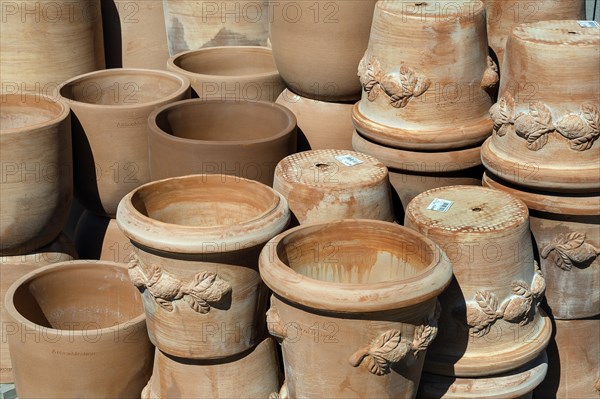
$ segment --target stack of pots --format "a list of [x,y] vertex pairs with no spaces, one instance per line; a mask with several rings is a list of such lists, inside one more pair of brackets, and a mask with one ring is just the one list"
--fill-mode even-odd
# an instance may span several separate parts
[[[596,395],[600,358],[586,355],[596,344],[600,328],[600,214],[600,143],[600,104],[597,96],[600,91],[600,39],[598,27],[589,27],[582,21],[548,21],[517,26],[508,38],[498,101],[490,111],[494,124],[494,134],[483,146],[482,157],[486,170],[484,185],[508,192],[522,199],[530,209],[532,230],[541,267],[547,282],[547,305],[556,322],[556,349],[550,353],[550,367],[560,371],[560,385],[549,379],[540,389],[544,394],[556,394],[560,397],[587,397]],[[570,368],[575,361],[584,372],[581,376]],[[534,87],[535,91],[524,94],[522,87]],[[587,337],[588,341],[581,341],[580,337]]]
[[192,175],[151,182],[136,189],[123,198],[117,211],[117,224],[132,243],[133,253],[129,266],[129,278],[142,293],[150,339],[156,347],[153,375],[143,393],[144,398],[168,398],[172,397],[195,398],[251,398],[266,397],[279,387],[279,374],[274,341],[266,336],[265,315],[269,292],[261,279],[258,269],[258,256],[266,242],[286,228],[291,218],[285,198],[266,185],[239,177],[215,174],[211,175]]
[[362,98],[353,108],[352,118],[356,131],[352,138],[354,150],[379,158],[390,170],[390,180],[405,207],[411,199],[425,190],[446,185],[459,184],[479,185],[481,176],[480,146],[493,130],[488,111],[493,102],[491,94],[498,81],[497,66],[488,55],[485,14],[485,8],[480,1],[417,2],[412,3],[383,0],[376,4],[368,49],[360,62],[359,73],[363,89]]

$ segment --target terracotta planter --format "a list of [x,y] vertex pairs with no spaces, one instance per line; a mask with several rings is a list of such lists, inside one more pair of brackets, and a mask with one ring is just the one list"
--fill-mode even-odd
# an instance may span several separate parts
[[8,290],[6,297],[6,312],[9,320],[17,329],[15,334],[8,335],[8,340],[17,390],[19,398],[131,398],[139,396],[150,375],[152,359],[151,345],[148,340],[140,295],[127,280],[127,270],[125,265],[109,262],[74,261],[55,264],[38,269],[20,278]]
[[369,140],[354,132],[352,139],[354,149],[359,152],[370,155],[378,159],[388,167],[390,181],[400,201],[402,209],[406,209],[412,199],[423,192],[435,188],[453,185],[471,185],[480,186],[483,169],[481,165],[480,151],[479,147],[453,151],[427,152],[401,150],[380,145]]
[[274,292],[266,319],[270,333],[281,340],[286,380],[278,398],[358,398],[411,398],[415,396],[427,347],[436,336],[438,305],[436,297],[451,280],[451,264],[432,241],[409,229],[387,222],[367,220],[343,220],[324,224],[303,225],[287,231],[271,240],[260,255],[260,273],[265,282]]
[[[597,96],[600,91],[600,53],[598,49],[600,42],[597,28],[582,28],[577,21],[547,21],[517,26],[508,40],[500,90],[500,99],[490,110],[494,125],[494,134],[482,147],[482,157],[485,167],[498,177],[515,184],[533,189],[561,192],[598,192],[600,188],[599,173],[600,145],[597,140],[600,135],[600,104]],[[582,60],[573,64],[573,59]]]
[[277,390],[279,386],[279,372],[275,344],[273,338],[266,338],[253,349],[230,358],[215,361],[193,361],[172,357],[156,350],[153,376],[142,395],[142,399],[167,398],[203,398],[226,399],[230,398],[245,399],[268,398],[270,393]]
[[485,9],[480,1],[463,0],[430,4],[426,2],[410,4],[393,0],[384,0],[376,4],[369,46],[358,68],[363,90],[361,101],[354,106],[352,118],[357,131],[371,140],[387,146],[409,150],[426,151],[453,150],[480,145],[491,133],[493,124],[487,112],[493,103],[490,93],[498,82],[497,66],[488,55],[485,22]]
[[81,216],[76,227],[74,239],[77,251],[82,259],[93,259],[106,260],[121,263],[127,263],[130,259],[133,249],[129,239],[123,234],[117,225],[116,219],[107,218],[93,214],[89,211],[85,211]]
[[356,75],[356,68],[367,47],[376,0],[348,0],[332,2],[321,0],[311,2],[285,0],[281,1],[270,1],[270,38],[277,67],[288,87],[294,92],[304,97],[326,101],[351,101],[360,99],[360,82]]
[[168,60],[167,68],[172,71],[189,79],[194,90],[200,99],[207,100],[266,101],[274,102],[285,88],[274,61],[271,49],[267,47],[253,46],[232,46],[228,47],[215,47],[189,51],[177,54]]
[[74,76],[105,68],[101,7],[101,0],[77,0],[65,2],[58,2],[50,0],[41,0],[33,3],[8,1],[2,0],[0,4],[2,12],[0,47],[0,68],[2,72],[1,84],[3,93],[30,92],[52,95],[60,83]]
[[280,160],[295,152],[297,136],[296,120],[292,112],[282,106],[266,102],[206,101],[195,99],[165,106],[152,113],[148,120],[148,139],[150,163],[150,178],[154,180],[200,173],[207,174],[227,174],[259,181],[270,186],[273,182],[273,175],[275,167]]
[[273,187],[285,197],[292,212],[300,224],[334,221],[341,219],[372,219],[393,222],[394,218],[388,170],[380,161],[368,155],[342,150],[316,150],[293,154],[283,159],[276,167]]
[[[448,289],[440,295],[440,301],[444,304],[440,318],[440,333],[428,351],[424,369],[433,374],[464,377],[490,376],[516,369],[537,357],[545,348],[550,338],[552,327],[549,319],[538,307],[545,291],[545,280],[534,257],[526,205],[515,197],[501,191],[471,186],[454,186],[430,190],[419,195],[407,206],[405,225],[422,233],[437,243],[453,264],[454,280]],[[489,360],[493,352],[493,361]]]
[[0,184],[0,256],[6,256],[29,253],[52,242],[60,233],[67,221],[73,194],[71,140],[69,108],[65,103],[53,100],[49,97],[30,94],[24,95],[3,95],[1,99],[0,142],[0,158],[2,162],[2,180]]
[[170,72],[139,69],[111,69],[78,76],[62,84],[60,90],[60,96],[71,106],[73,123],[73,142],[75,191],[79,201],[88,209],[99,215],[114,217],[117,205],[123,196],[133,189],[149,181],[147,134],[147,117],[154,109],[171,102],[189,98],[189,81]]
[[[292,111],[296,117],[298,122],[298,127],[307,141],[305,150],[332,149],[339,149],[352,150],[352,137],[353,128],[351,117],[353,103],[326,102],[302,97],[286,89],[281,94],[275,102],[284,106]],[[302,145],[299,138],[299,147]]]
[[600,195],[579,195],[555,194],[525,191],[486,173],[483,180],[483,185],[507,192],[523,200],[529,206],[531,229],[536,243],[542,271],[546,277],[546,298],[555,319],[572,319],[593,317],[600,314],[600,220]]
[[290,217],[286,200],[271,188],[254,181],[222,175],[195,175],[149,183],[135,190],[123,199],[117,212],[117,224],[133,244],[134,255],[129,267],[130,279],[143,293],[150,338],[158,349],[170,355],[190,359],[217,359],[238,354],[253,347],[262,336],[267,294],[258,272],[258,254],[266,242],[287,227]]
[[167,30],[167,35],[170,54],[174,55],[183,51],[219,46],[238,46],[242,45],[257,46],[266,46],[269,34],[268,30],[269,10],[266,1],[253,1],[245,0],[234,2],[228,1],[218,2],[210,1],[164,0],[165,23]]
[[420,384],[420,397],[424,399],[452,398],[461,399],[471,398],[476,399],[531,399],[534,388],[543,381],[549,368],[548,359],[544,351],[536,359],[513,371],[495,376],[471,378],[460,378],[440,376],[424,373]]
[[4,298],[9,286],[22,276],[36,269],[50,264],[67,261],[77,257],[73,243],[64,235],[62,234],[48,246],[42,248],[34,253],[25,255],[0,257],[0,322],[1,326],[0,335],[0,383],[10,383],[14,381],[12,371],[12,366],[9,353],[8,342],[8,335],[15,334],[18,330],[14,324],[8,322],[4,312]]

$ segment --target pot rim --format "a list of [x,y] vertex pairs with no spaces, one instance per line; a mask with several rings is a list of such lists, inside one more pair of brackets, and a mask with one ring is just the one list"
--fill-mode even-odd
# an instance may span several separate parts
[[[9,135],[13,135],[22,134],[26,132],[31,132],[48,129],[63,122],[70,114],[70,108],[67,102],[60,98],[52,97],[46,94],[36,93],[18,93],[14,94],[2,94],[2,98],[11,97],[15,98],[18,97],[25,97],[29,96],[34,97],[34,103],[39,103],[41,100],[51,104],[56,104],[60,107],[60,111],[50,120],[29,125],[16,128],[0,129],[0,136],[5,137]],[[36,108],[34,107],[28,106],[26,101],[20,103],[23,104],[23,108]]]
[[[116,218],[118,226],[128,239],[149,248],[174,253],[193,254],[214,253],[207,252],[206,243],[219,243],[227,248],[231,245],[237,250],[249,248],[266,242],[276,234],[284,230],[290,220],[290,213],[286,199],[270,187],[259,182],[235,176],[216,174],[198,174],[164,179],[147,183],[133,190],[124,197],[118,205]],[[206,179],[219,179],[223,182],[234,180],[242,183],[247,187],[250,195],[258,189],[267,191],[273,195],[273,201],[268,209],[256,217],[246,222],[228,226],[190,226],[167,223],[154,219],[139,212],[132,203],[133,196],[140,191],[152,186],[185,180],[203,180]]]
[[[133,324],[137,324],[145,323],[146,319],[145,311],[142,309],[140,315],[114,326],[99,329],[71,330],[58,329],[42,326],[31,321],[23,316],[16,308],[12,299],[18,289],[24,284],[32,280],[41,275],[51,273],[57,269],[78,268],[95,269],[105,266],[117,267],[123,269],[124,275],[127,276],[127,265],[111,261],[97,260],[72,260],[48,265],[32,271],[21,277],[12,284],[8,289],[4,298],[6,312],[20,324],[37,330],[37,327],[41,327],[45,331],[57,335],[62,335],[64,331],[68,331],[71,337],[80,337],[89,334],[90,331],[95,331],[101,336],[108,333],[113,334]],[[115,335],[110,335],[113,340]]]
[[[431,240],[418,232],[403,226],[390,222],[366,219],[344,219],[326,223],[314,223],[297,226],[278,235],[267,243],[259,258],[259,268],[262,279],[275,294],[298,304],[316,309],[346,313],[376,312],[407,307],[426,301],[439,295],[450,283],[453,275],[451,263],[443,251]],[[337,224],[355,224],[357,231],[363,225],[369,225],[386,230],[395,229],[402,235],[411,235],[427,245],[433,254],[433,260],[426,268],[415,275],[408,278],[361,284],[327,282],[308,277],[293,270],[277,256],[277,249],[282,240],[307,228],[331,227]],[[366,299],[361,301],[357,297]],[[401,289],[402,295],[398,294]]]
[[[168,71],[140,68],[112,68],[100,70],[90,72],[76,76],[62,83],[58,86],[57,93],[58,97],[68,104],[75,104],[77,107],[91,109],[100,108],[106,110],[126,110],[139,109],[145,107],[154,107],[159,106],[167,102],[171,102],[182,95],[191,88],[191,82],[185,76],[181,76],[172,72]],[[122,73],[133,74],[159,75],[166,78],[169,78],[174,81],[178,81],[180,85],[175,91],[161,98],[151,101],[132,104],[95,104],[76,100],[66,97],[61,94],[63,88],[78,81],[91,77],[104,77],[104,75],[117,75]]]
[[[196,145],[200,144],[206,146],[238,146],[242,145],[246,146],[266,143],[271,142],[286,136],[294,132],[297,127],[297,119],[293,112],[284,106],[275,103],[264,101],[243,101],[214,99],[208,100],[204,100],[199,99],[188,99],[167,104],[152,111],[148,118],[148,127],[151,133],[159,135],[172,141],[184,144]],[[226,107],[237,106],[271,108],[284,114],[288,118],[288,123],[285,128],[273,135],[268,137],[256,139],[223,141],[215,140],[207,140],[183,138],[167,133],[158,126],[156,121],[159,114],[176,108],[208,105],[219,103]]]

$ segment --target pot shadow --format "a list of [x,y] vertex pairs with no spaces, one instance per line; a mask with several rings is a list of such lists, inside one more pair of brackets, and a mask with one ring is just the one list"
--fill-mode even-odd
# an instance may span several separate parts
[[301,127],[297,127],[297,152],[301,152],[313,150],[305,134],[300,128]]
[[99,260],[101,255],[103,243],[110,220],[109,218],[104,218],[98,217],[88,212],[84,212],[77,223],[74,235],[74,242],[77,253],[81,259],[88,259]]
[[101,1],[101,8],[104,44],[106,68],[123,68],[122,55],[122,33],[121,24],[117,8],[117,6],[114,1]]

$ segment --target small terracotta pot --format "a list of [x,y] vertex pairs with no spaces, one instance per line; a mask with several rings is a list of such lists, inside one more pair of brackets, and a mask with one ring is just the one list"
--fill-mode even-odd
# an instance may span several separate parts
[[530,24],[523,24],[516,27],[508,39],[498,102],[491,108],[490,113],[494,122],[494,134],[482,147],[482,159],[486,169],[504,180],[531,189],[556,192],[584,192],[597,193],[600,189],[600,165],[598,161],[600,157],[600,102],[597,97],[600,90],[600,57],[598,28],[582,28],[577,21],[546,21]]
[[[476,377],[500,374],[517,368],[536,358],[545,348],[550,338],[552,328],[549,318],[537,307],[545,292],[545,280],[534,257],[526,205],[515,197],[497,190],[471,186],[453,186],[430,190],[419,195],[407,206],[405,225],[422,233],[438,244],[453,264],[454,280],[448,289],[440,295],[440,302],[444,304],[440,318],[440,333],[428,351],[424,369],[433,374],[464,377]],[[493,361],[488,360],[491,352],[495,355]]]
[[180,53],[170,58],[167,63],[167,68],[171,71],[188,78],[198,97],[204,100],[268,101],[274,102],[285,88],[274,61],[271,49],[267,47],[253,46],[232,46],[228,47],[217,47],[207,48]]
[[270,38],[277,67],[288,87],[294,92],[304,97],[325,101],[351,101],[360,99],[360,82],[356,74],[356,69],[368,43],[375,0],[348,0],[333,2],[322,0],[311,2],[285,0],[270,2]]
[[77,76],[62,84],[60,88],[60,96],[71,106],[73,123],[73,140],[75,192],[79,200],[86,208],[99,215],[114,217],[118,203],[124,195],[133,189],[149,181],[147,133],[147,117],[153,110],[165,104],[190,97],[189,82],[186,78],[164,71],[137,69],[110,69]]
[[191,359],[214,359],[235,355],[253,347],[262,336],[267,293],[259,274],[257,265],[259,252],[268,240],[286,228],[290,218],[286,200],[271,188],[257,182],[225,175],[194,175],[148,183],[124,197],[117,212],[117,222],[122,231],[132,241],[134,254],[129,269],[131,280],[143,293],[150,338],[158,349],[170,355]]
[[207,174],[226,174],[258,181],[272,186],[274,169],[280,160],[295,152],[297,137],[296,120],[292,112],[280,105],[263,102],[243,102],[193,99],[188,101],[181,101],[155,110],[148,119],[148,139],[150,163],[150,178],[154,180],[200,173]]
[[121,263],[127,263],[130,259],[133,249],[130,241],[120,230],[115,219],[108,218],[96,215],[88,211],[84,211],[79,220],[75,231],[74,240],[77,251],[82,259],[95,259],[111,261]]
[[139,396],[150,375],[152,364],[152,348],[147,336],[141,296],[127,280],[126,265],[109,262],[74,261],[50,265],[33,271],[17,280],[8,290],[6,297],[6,312],[9,321],[16,329],[15,334],[8,335],[8,340],[17,390],[19,398],[131,398]]
[[325,222],[343,219],[372,219],[393,222],[394,217],[390,185],[387,168],[378,160],[365,154],[342,150],[316,150],[293,154],[283,159],[276,167],[273,187],[285,197],[292,212],[300,224]]
[[363,90],[361,101],[355,105],[352,117],[356,130],[371,140],[384,145],[407,150],[428,151],[452,150],[480,145],[492,132],[492,123],[488,111],[493,102],[490,92],[498,84],[498,67],[488,55],[485,21],[485,9],[481,1],[460,0],[452,2],[417,2],[410,4],[393,0],[378,1],[375,11],[369,46],[358,68]]
[[11,383],[14,381],[8,345],[8,335],[17,333],[18,329],[11,323],[7,322],[4,309],[4,298],[9,286],[22,276],[36,269],[50,264],[62,262],[78,258],[73,243],[62,233],[57,239],[47,246],[27,255],[11,256],[6,256],[0,257],[0,323],[1,327],[0,334],[0,383]]
[[268,398],[270,393],[276,391],[279,387],[279,371],[275,343],[272,338],[267,338],[250,350],[226,359],[221,359],[217,361],[197,361],[172,357],[156,349],[153,375],[142,395],[142,399],[167,398],[203,398],[226,399],[232,398],[243,399]]
[[[292,111],[296,117],[298,122],[298,127],[306,139],[306,150],[310,149],[314,150],[323,149],[339,149],[352,150],[352,136],[353,128],[351,117],[353,103],[330,102],[320,101],[299,96],[286,88],[277,99],[276,103],[284,106]],[[299,147],[302,145],[299,138]]]
[[437,295],[444,290],[451,278],[451,264],[432,241],[413,231],[393,223],[369,220],[343,220],[324,224],[303,225],[287,231],[271,240],[261,253],[260,262],[261,276],[274,293],[267,316],[269,332],[281,340],[286,381],[279,394],[281,398],[367,397],[378,398],[411,398],[415,396],[427,347],[436,336],[438,310]]
[[594,317],[600,314],[600,256],[600,196],[596,195],[556,194],[526,191],[508,183],[486,172],[482,185],[507,192],[524,201],[530,209],[530,217],[531,229],[536,242],[542,271],[546,277],[546,299],[555,319],[574,319]]
[[48,97],[30,94],[24,95],[3,95],[0,100],[0,158],[2,162],[2,180],[0,186],[0,256],[6,256],[29,253],[47,245],[57,237],[67,222],[69,209],[73,195],[71,139],[69,108],[66,104]]

